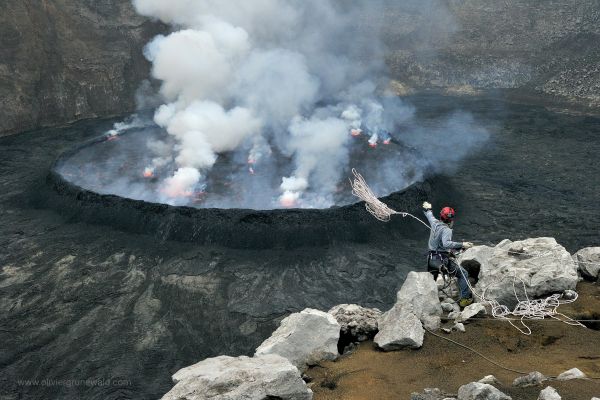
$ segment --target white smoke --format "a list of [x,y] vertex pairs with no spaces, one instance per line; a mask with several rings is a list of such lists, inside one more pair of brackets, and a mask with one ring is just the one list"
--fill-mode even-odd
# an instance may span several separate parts
[[[379,0],[168,0],[132,0],[138,13],[172,25],[174,32],[154,38],[145,48],[145,55],[152,63],[152,77],[160,81],[162,104],[155,109],[154,122],[168,133],[169,137],[149,140],[147,146],[150,154],[144,157],[143,175],[154,192],[137,194],[139,198],[186,205],[205,190],[211,193],[211,171],[218,171],[220,159],[241,167],[225,172],[228,183],[240,184],[237,200],[218,197],[209,206],[290,207],[325,207],[335,204],[343,176],[349,172],[349,159],[362,159],[365,166],[377,171],[382,191],[396,191],[421,178],[431,166],[441,164],[440,157],[415,156],[414,149],[428,153],[428,146],[421,146],[419,135],[430,134],[414,122],[414,109],[386,90],[388,83],[384,61],[385,55],[373,14],[381,11]],[[452,131],[475,132],[472,121],[461,117],[466,125],[450,126]],[[367,145],[390,144],[392,137],[401,145],[369,149]],[[404,139],[399,138],[399,126],[410,130]],[[119,191],[127,190],[132,185],[123,184]],[[356,149],[361,142],[366,152]],[[461,154],[471,148],[463,145]],[[278,186],[274,194],[270,189]]]
[[[382,77],[383,59],[376,32],[367,31],[358,36],[359,15],[366,5],[339,4],[326,0],[309,0],[294,2],[281,0],[229,1],[207,0],[133,0],[139,14],[155,18],[182,29],[165,36],[158,36],[146,47],[145,55],[153,63],[152,76],[162,82],[161,93],[166,103],[155,112],[155,122],[166,130],[175,140],[173,158],[178,168],[174,175],[164,181],[164,193],[180,194],[180,182],[185,170],[187,189],[200,184],[221,154],[235,150],[247,149],[249,161],[253,162],[272,153],[271,147],[293,159],[295,168],[290,177],[281,177],[281,192],[289,199],[300,200],[307,188],[319,192],[326,197],[339,180],[348,157],[347,144],[351,130],[357,131],[365,128],[376,132],[383,123],[383,106],[377,101],[375,77]],[[154,167],[165,165],[166,154],[156,154]],[[290,182],[303,182],[290,189]]]

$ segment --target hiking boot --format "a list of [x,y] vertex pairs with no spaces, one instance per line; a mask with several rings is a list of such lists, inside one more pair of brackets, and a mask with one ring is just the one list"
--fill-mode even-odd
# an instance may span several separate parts
[[473,298],[463,298],[459,300],[459,306],[462,308],[464,308],[468,306],[473,303]]

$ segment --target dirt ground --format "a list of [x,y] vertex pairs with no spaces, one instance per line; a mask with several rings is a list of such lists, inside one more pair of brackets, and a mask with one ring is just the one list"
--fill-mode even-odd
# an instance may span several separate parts
[[[511,382],[521,374],[506,370],[494,365],[475,354],[448,341],[426,333],[422,349],[391,352],[379,352],[372,342],[364,342],[353,353],[343,356],[335,362],[325,362],[310,369],[307,374],[314,379],[310,384],[316,400],[409,399],[412,392],[422,392],[424,388],[436,387],[455,395],[461,385],[478,380],[489,374],[496,376],[501,382],[499,389],[516,400],[536,400],[541,389],[549,385],[555,388],[564,400],[590,400],[593,396],[600,397],[600,322],[588,323],[591,328],[572,326],[551,319],[527,322],[533,332],[530,336],[523,335],[507,322],[487,318],[475,320],[466,325],[466,333],[455,332],[441,335],[471,347],[504,366],[523,372],[539,371],[548,376],[554,376],[568,369],[576,367],[588,375],[599,379],[563,381],[549,381],[538,387],[514,388]],[[566,315],[581,319],[600,319],[600,285],[589,283],[580,283],[577,289],[581,297],[574,303],[562,306],[559,310]]]

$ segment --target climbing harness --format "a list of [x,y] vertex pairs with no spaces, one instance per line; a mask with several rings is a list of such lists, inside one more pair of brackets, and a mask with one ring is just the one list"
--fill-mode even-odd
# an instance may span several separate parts
[[[481,292],[475,290],[460,268],[459,269],[473,295],[477,297],[482,304],[487,304],[491,309],[491,314],[495,318],[507,321],[524,335],[531,335],[532,331],[524,320],[539,320],[549,317],[570,325],[586,327],[583,324],[557,311],[560,305],[571,303],[577,300],[578,295],[575,291],[573,299],[561,299],[562,295],[556,294],[540,299],[529,299],[526,288],[526,283],[515,274],[512,278],[513,293],[517,301],[515,308],[511,310],[494,299],[486,298],[486,292],[491,286],[496,285],[509,277],[505,277],[499,282],[494,282],[483,288]],[[379,200],[369,187],[360,173],[353,169],[351,170],[355,178],[351,183],[353,195],[364,201],[366,210],[383,223],[390,221],[392,215],[400,215],[404,218],[408,216],[418,221],[430,230],[430,226],[419,218],[407,212],[395,211]],[[536,253],[506,249],[507,254],[525,256],[535,259],[553,255],[552,251]],[[521,300],[516,290],[520,280],[525,298]],[[520,321],[519,325],[512,322],[516,320]]]

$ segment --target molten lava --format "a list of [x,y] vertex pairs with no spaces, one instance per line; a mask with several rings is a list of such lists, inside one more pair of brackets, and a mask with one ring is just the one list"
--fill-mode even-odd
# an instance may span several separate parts
[[297,207],[297,201],[299,197],[299,193],[291,191],[285,191],[281,196],[279,200],[280,201],[280,205],[285,208],[292,208]]
[[352,129],[350,133],[351,133],[352,136],[356,137],[361,135],[362,134],[362,130],[360,129]]
[[377,134],[373,134],[368,141],[368,143],[371,148],[375,148],[377,146],[378,140],[379,138]]
[[143,173],[143,177],[146,178],[153,178],[154,176],[154,171],[150,168],[146,168]]

